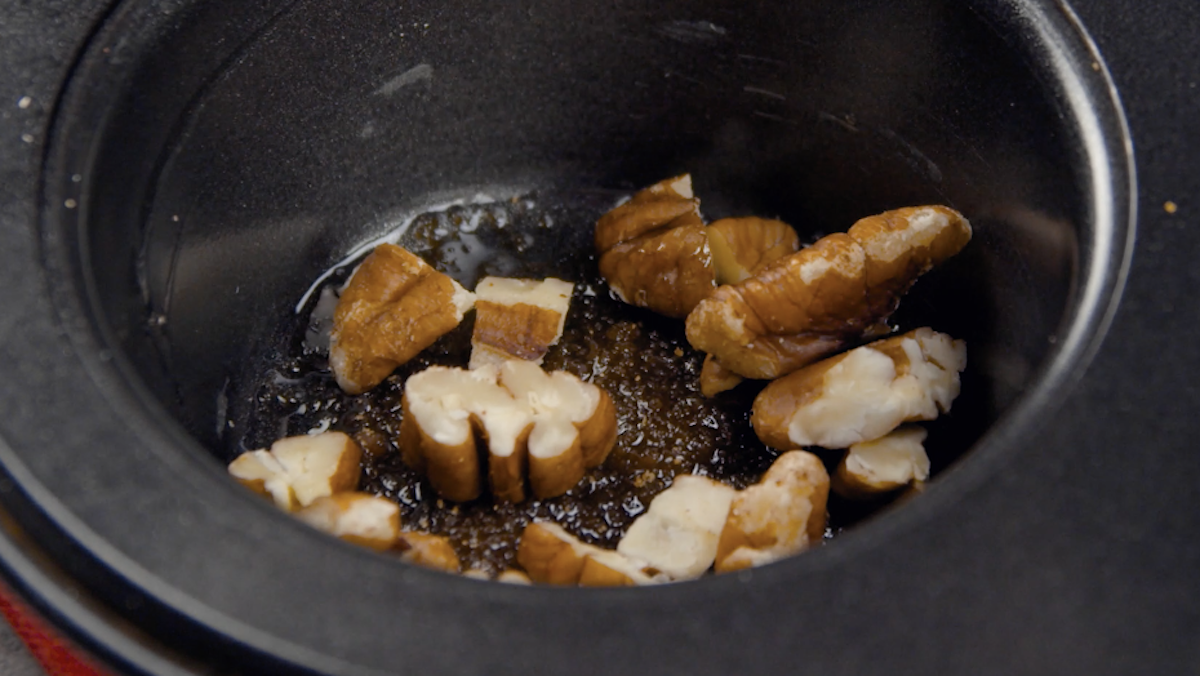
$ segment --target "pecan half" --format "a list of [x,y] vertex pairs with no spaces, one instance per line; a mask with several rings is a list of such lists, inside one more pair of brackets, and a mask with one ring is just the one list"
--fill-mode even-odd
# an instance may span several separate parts
[[614,292],[625,302],[673,317],[683,318],[715,288],[715,277],[706,229],[698,212],[699,202],[693,196],[690,176],[685,174],[659,183],[635,194],[633,198],[602,216],[597,223],[595,236],[600,272]]
[[726,369],[749,378],[774,379],[861,340],[887,333],[886,320],[918,277],[963,248],[972,236],[969,223],[957,212],[944,206],[904,208],[861,220],[847,232],[830,235],[796,253],[780,258],[740,283],[720,287],[687,316],[687,337],[692,346],[713,355]]
[[474,296],[449,277],[435,270],[417,256],[393,244],[381,244],[359,265],[342,292],[335,310],[330,339],[330,364],[339,385],[349,394],[360,394],[378,385],[398,366],[408,361],[460,323],[464,315],[474,304]]

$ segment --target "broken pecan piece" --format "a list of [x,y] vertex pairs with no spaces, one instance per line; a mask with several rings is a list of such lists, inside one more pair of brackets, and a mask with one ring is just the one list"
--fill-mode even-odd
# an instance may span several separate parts
[[257,450],[244,453],[229,464],[228,471],[233,477],[252,490],[273,499],[280,508],[290,511],[309,505],[319,498],[356,488],[361,472],[360,463],[362,452],[355,440],[340,432],[327,432],[315,435],[304,435],[286,438],[274,442],[269,450]]
[[598,586],[623,586],[651,584],[657,581],[645,570],[646,564],[612,550],[607,550],[583,543],[557,524],[550,522],[534,522],[525,527],[518,547],[517,560],[532,581],[544,584]]
[[705,356],[702,366],[699,382],[702,394],[706,397],[713,397],[722,392],[732,389],[741,383],[745,378],[727,369],[710,354]]
[[728,370],[750,378],[773,379],[846,347],[855,341],[885,334],[886,320],[918,277],[963,248],[972,236],[969,223],[957,212],[942,205],[901,209],[860,220],[846,233],[830,234],[809,247],[775,261],[740,283],[719,287],[710,297],[700,302],[686,320],[687,337],[693,347],[711,354]]
[[523,572],[515,569],[507,569],[498,574],[494,581],[505,583],[523,585],[528,585],[532,582],[528,576]]
[[353,492],[343,492],[316,499],[308,506],[298,511],[296,517],[313,527],[352,543],[379,551],[390,549],[395,545],[400,529],[399,505],[389,500],[365,493]]
[[821,460],[814,455],[803,451],[791,451],[781,455],[758,483],[739,492],[733,500],[717,546],[715,571],[725,572],[766,564],[796,553],[822,540],[826,523],[826,509],[830,480]]
[[596,548],[585,558],[578,584],[585,587],[635,586],[653,584],[659,581],[648,572],[647,564],[615,551]]
[[398,366],[408,361],[460,323],[465,313],[473,306],[474,296],[449,277],[435,270],[417,256],[396,245],[382,243],[356,269],[342,292],[336,307],[330,338],[330,364],[338,383],[349,394],[360,394],[379,384]]
[[718,540],[727,519],[731,504],[737,493],[735,489],[705,477],[680,474],[669,488],[653,498],[647,511],[634,521],[618,544],[617,551],[627,556],[647,562],[651,567],[676,580],[697,578],[712,566],[717,554]]
[[927,327],[875,342],[811,365],[770,383],[755,399],[751,421],[758,436],[766,445],[781,449],[815,445],[830,448],[846,448],[853,444],[880,438],[905,422],[935,419],[940,412],[947,412],[960,390],[959,374],[966,366],[966,345]]
[[461,563],[448,538],[438,535],[415,531],[401,531],[398,536],[394,549],[401,553],[401,560],[408,563],[446,572],[459,572],[461,568]]
[[469,367],[473,369],[488,364],[499,364],[510,359],[522,359],[540,365],[546,353],[561,337],[574,286],[570,283],[552,278],[539,281],[534,280],[486,277],[476,286],[476,316],[472,340],[472,350]]
[[852,444],[835,470],[832,480],[832,490],[840,496],[853,499],[868,499],[908,486],[924,482],[929,477],[930,463],[923,444],[928,432],[920,426],[900,427],[879,439]]
[[635,194],[631,200],[613,209],[598,220],[595,235],[601,273],[615,293],[625,302],[672,317],[683,318],[715,288],[715,276],[706,230],[698,211],[699,204],[692,192],[690,175],[685,174],[656,184]]

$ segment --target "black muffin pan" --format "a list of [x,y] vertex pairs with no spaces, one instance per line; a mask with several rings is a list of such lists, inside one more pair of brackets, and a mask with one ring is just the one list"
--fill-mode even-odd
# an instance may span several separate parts
[[[435,3],[184,1],[1,5],[0,221],[6,229],[2,339],[0,502],[9,515],[0,553],[7,579],[73,637],[124,672],[141,674],[674,673],[1185,673],[1200,668],[1196,598],[1195,393],[1188,376],[1200,363],[1188,340],[1197,313],[1188,295],[1196,233],[1184,227],[1195,190],[1195,103],[1197,11],[1183,1],[1143,10],[1122,2],[1066,4],[1039,0],[766,3]],[[807,241],[889,207],[945,202],[971,217],[976,236],[962,255],[917,285],[906,317],[966,339],[971,353],[962,406],[944,430],[958,445],[924,495],[854,526],[822,547],[762,569],[650,589],[592,590],[509,587],[418,569],[332,540],[289,519],[227,479],[229,412],[250,395],[311,283],[361,245],[429,206],[459,199],[619,194],[690,170],[709,218],[755,212],[791,221]],[[591,228],[582,216],[556,227]]]

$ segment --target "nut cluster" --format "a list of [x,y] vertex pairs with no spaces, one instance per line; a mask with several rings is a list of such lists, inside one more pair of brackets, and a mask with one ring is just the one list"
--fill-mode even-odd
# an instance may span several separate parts
[[[722,219],[705,226],[688,174],[654,184],[602,216],[594,229],[600,271],[616,296],[628,303],[685,321],[687,341],[706,355],[699,382],[707,397],[737,386],[743,378],[772,380],[755,399],[750,420],[761,442],[782,452],[757,483],[741,490],[698,475],[678,475],[631,524],[613,550],[587,544],[555,522],[534,521],[521,533],[516,553],[521,570],[506,570],[494,579],[520,584],[623,586],[665,583],[767,564],[823,541],[830,490],[849,498],[871,498],[923,482],[929,475],[925,430],[912,424],[947,413],[958,394],[967,356],[964,344],[927,327],[889,337],[888,319],[917,278],[961,250],[971,238],[971,225],[955,210],[941,206],[912,207],[878,214],[802,248],[795,230],[784,222],[753,217]],[[423,474],[441,498],[456,502],[474,501],[487,491],[496,500],[515,502],[561,496],[579,483],[588,469],[603,464],[617,441],[617,413],[607,392],[565,371],[544,372],[541,361],[561,337],[575,286],[565,281],[485,278],[472,293],[400,246],[381,245],[359,266],[341,293],[331,333],[330,368],[347,393],[365,393],[456,326],[472,308],[476,311],[469,369],[434,365],[404,382],[397,445],[405,464]],[[447,537],[403,529],[397,503],[357,491],[363,450],[340,431],[278,440],[271,448],[247,452],[229,464],[230,475],[318,530],[415,564],[459,573],[463,567]],[[809,448],[846,449],[832,476]],[[375,440],[371,452],[386,452],[387,440]],[[486,579],[488,573],[473,568],[463,574]]]
[[340,295],[335,311],[330,343],[330,366],[342,390],[357,395],[376,387],[397,367],[407,362],[461,323],[466,311],[477,310],[472,342],[471,368],[518,359],[541,364],[546,353],[560,339],[574,288],[573,284],[556,279],[537,280],[485,277],[472,293],[407,250],[387,242],[377,247],[356,269]]
[[712,294],[718,285],[742,281],[771,262],[798,249],[799,242],[794,230],[784,222],[753,217],[724,219],[705,226],[699,212],[700,201],[693,194],[691,175],[685,174],[658,183],[637,193],[629,200],[605,214],[598,220],[595,231],[595,243],[599,256],[600,272],[616,295],[625,302],[676,318],[685,318],[703,300]]
[[518,560],[534,582],[561,585],[600,586],[630,586],[696,579],[708,571],[726,572],[767,563],[796,553],[820,541],[824,534],[830,479],[820,459],[805,451],[792,451],[781,455],[758,483],[740,491],[704,477],[683,474],[651,502],[649,509],[634,522],[613,552],[583,543],[553,522],[534,522],[525,529],[519,547]]
[[229,464],[228,471],[233,477],[252,490],[273,499],[278,507],[294,514],[302,522],[351,543],[379,551],[395,551],[401,559],[418,565],[456,572],[462,567],[448,539],[427,533],[402,530],[398,505],[390,500],[355,491],[360,477],[362,450],[353,439],[341,432],[325,432],[320,434],[289,437],[276,441],[271,448],[246,452]]
[[971,238],[971,224],[956,211],[944,206],[906,207],[859,220],[845,233],[832,234],[801,250],[796,232],[784,222],[753,217],[723,219],[704,227],[688,174],[653,185],[598,219],[595,238],[603,275],[622,300],[673,317],[685,317],[688,342],[708,355],[701,378],[702,391],[709,397],[737,385],[743,378],[774,379],[862,341],[890,333],[887,320],[916,279],[961,250]]
[[929,421],[948,411],[960,390],[960,373],[966,366],[966,344],[926,327],[881,340],[814,364],[772,382],[755,399],[751,421],[759,438],[767,445],[780,449],[809,446],[848,450],[836,472],[835,491],[849,498],[872,497],[927,478],[930,464],[923,447],[926,432],[919,428],[898,428],[906,422]]
[[[800,249],[794,231],[784,223],[753,218],[720,220],[707,227],[708,250],[691,265],[713,266],[717,287],[696,303],[685,317],[688,343],[706,353],[698,384],[705,397],[736,387],[745,378],[775,380],[756,399],[752,421],[762,442],[783,450],[807,446],[847,449],[835,475],[834,490],[847,497],[867,498],[927,479],[930,464],[923,448],[925,432],[919,428],[896,429],[901,423],[933,419],[948,410],[959,389],[958,375],[965,367],[965,346],[927,328],[845,352],[847,348],[892,332],[886,321],[918,278],[960,251],[972,237],[971,225],[960,213],[944,205],[901,208],[859,220],[845,233],[834,233]],[[622,222],[650,217],[651,195],[660,195],[687,176],[657,184],[599,220],[596,240],[617,215]],[[686,197],[699,208],[688,179]],[[659,269],[659,279],[675,279],[666,268]],[[660,261],[676,260],[660,252]]]
[[774,379],[859,341],[889,332],[886,321],[917,278],[962,249],[972,236],[969,224],[959,213],[943,206],[899,209],[858,221],[848,232],[826,236],[805,249],[779,259],[740,283],[720,287],[687,316],[687,337],[692,346],[711,355],[726,369],[747,378]]

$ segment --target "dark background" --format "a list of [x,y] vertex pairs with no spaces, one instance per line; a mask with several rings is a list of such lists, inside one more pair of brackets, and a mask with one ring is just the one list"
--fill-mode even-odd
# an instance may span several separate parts
[[[1200,673],[1200,395],[1200,355],[1194,333],[1200,326],[1200,303],[1196,302],[1200,247],[1200,7],[1194,0],[1163,0],[1153,3],[1106,0],[1076,0],[1072,5],[1097,43],[1119,88],[1133,133],[1139,180],[1138,240],[1128,285],[1113,327],[1090,369],[1026,458],[1041,470],[1001,477],[983,499],[963,505],[962,520],[986,523],[982,515],[1004,509],[1009,500],[1039,500],[1040,514],[1009,526],[1013,533],[978,533],[981,543],[999,535],[1020,547],[977,571],[983,586],[972,590],[951,586],[944,590],[947,602],[966,602],[978,610],[958,614],[972,640],[949,645],[930,635],[930,645],[946,652],[939,663],[957,673],[1003,673]],[[106,2],[50,0],[0,0],[0,222],[6,247],[32,252],[38,172],[57,90]],[[23,312],[0,316],[0,360],[22,360],[21,333],[33,323],[53,321],[34,307],[38,291],[31,282],[0,269],[0,286]],[[24,95],[32,100],[27,108],[17,106]]]

